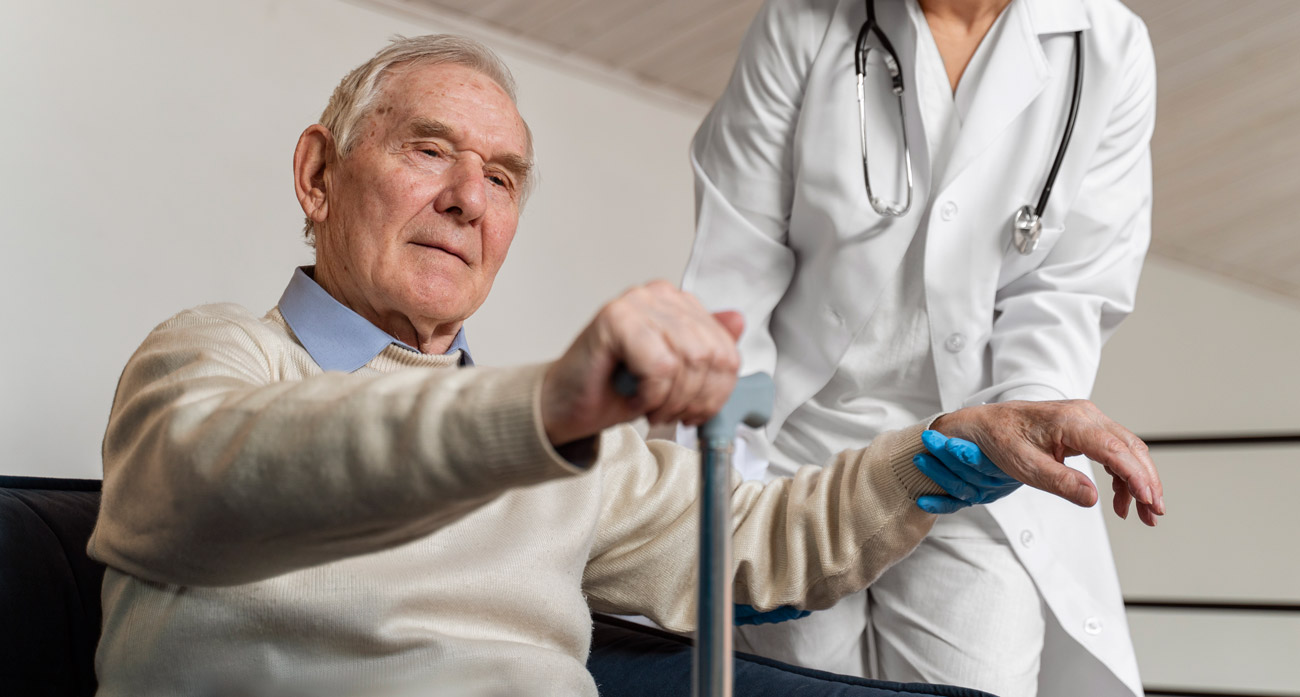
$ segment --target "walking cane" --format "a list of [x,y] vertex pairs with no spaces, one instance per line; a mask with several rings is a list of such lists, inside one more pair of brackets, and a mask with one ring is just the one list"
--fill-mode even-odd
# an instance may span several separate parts
[[[766,373],[757,373],[739,379],[732,394],[720,412],[698,428],[701,468],[698,581],[697,592],[697,630],[693,653],[693,697],[732,697],[732,627],[733,623],[730,494],[731,457],[736,428],[742,423],[753,428],[764,426],[770,417],[774,395],[773,381]],[[614,377],[615,390],[625,396],[635,396],[637,389],[637,378],[621,367]]]

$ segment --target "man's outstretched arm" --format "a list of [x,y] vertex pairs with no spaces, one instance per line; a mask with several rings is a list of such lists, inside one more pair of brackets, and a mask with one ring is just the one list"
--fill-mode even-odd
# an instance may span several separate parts
[[[766,611],[784,605],[820,609],[865,586],[915,547],[928,531],[935,517],[917,507],[916,499],[947,492],[915,465],[913,458],[927,451],[922,439],[925,424],[880,436],[863,450],[844,452],[825,468],[807,467],[791,479],[736,485],[732,495],[737,573],[736,600]],[[604,513],[583,583],[595,608],[608,611],[641,612],[674,629],[689,629],[692,624],[699,464],[694,452],[660,440],[645,445],[625,428],[605,433],[599,448],[605,482]],[[1096,503],[1096,489],[1086,477],[1061,464],[1066,456],[1083,453],[1104,464],[1115,479],[1117,513],[1128,496],[1138,499],[1148,525],[1163,508],[1159,479],[1141,442],[1085,401],[1040,403],[1011,403],[967,408],[935,420],[932,427],[976,443],[1016,479],[1085,506]],[[676,351],[695,330],[716,338],[725,327],[687,298],[674,298],[675,288],[649,288],[653,301],[675,309],[670,321],[652,320],[648,325],[665,333],[637,343],[644,351],[634,370],[643,380],[676,385],[686,382],[678,372],[686,361]],[[693,385],[719,385],[715,398],[725,399],[732,364],[697,359]],[[647,325],[609,323],[614,333],[600,345],[617,346],[628,339],[619,325],[646,332]],[[607,381],[617,359],[589,357],[588,365],[600,366],[598,377]],[[588,411],[615,419],[616,401]],[[619,399],[606,384],[591,382],[589,391]],[[690,414],[695,423],[708,417],[709,409]],[[674,419],[674,409],[663,411],[661,419]]]

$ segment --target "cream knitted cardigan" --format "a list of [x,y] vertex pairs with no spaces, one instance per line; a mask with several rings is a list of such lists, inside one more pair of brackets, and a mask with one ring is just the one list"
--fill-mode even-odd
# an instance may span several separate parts
[[[124,368],[105,438],[103,507],[88,549],[108,566],[103,589],[104,629],[96,660],[102,697],[305,695],[596,695],[596,686],[584,667],[592,630],[588,610],[644,614],[672,630],[692,629],[698,455],[668,441],[643,441],[630,427],[611,428],[599,438],[597,462],[585,470],[560,458],[545,439],[537,407],[544,367],[455,369],[453,357],[420,355],[392,345],[354,374],[322,373],[274,309],[262,319],[235,305],[211,305],[183,312],[154,330]],[[787,604],[818,610],[865,586],[919,543],[935,519],[913,505],[917,495],[941,492],[909,460],[922,449],[919,426],[882,436],[864,450],[843,453],[825,468],[805,467],[792,479],[736,484],[733,496],[737,602],[768,609]]]

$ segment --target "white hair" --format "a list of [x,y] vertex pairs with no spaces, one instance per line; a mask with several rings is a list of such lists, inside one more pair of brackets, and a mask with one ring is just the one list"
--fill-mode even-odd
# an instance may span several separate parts
[[[454,64],[474,69],[491,79],[503,89],[513,103],[517,104],[515,82],[505,63],[488,47],[470,38],[447,34],[435,34],[408,38],[397,36],[373,57],[347,74],[335,89],[319,121],[334,137],[336,153],[340,160],[344,158],[356,147],[360,123],[375,107],[388,76],[399,66]],[[531,161],[534,155],[531,130],[524,121],[527,143],[526,157]],[[309,217],[303,228],[309,245],[314,246],[314,225]],[[530,193],[535,176],[529,176],[521,193],[521,205]]]

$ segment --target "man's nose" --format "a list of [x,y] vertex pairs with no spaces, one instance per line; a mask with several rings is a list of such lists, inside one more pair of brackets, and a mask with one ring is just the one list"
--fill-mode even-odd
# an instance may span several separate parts
[[470,223],[481,217],[486,209],[486,185],[482,170],[482,165],[474,161],[474,158],[464,158],[457,162],[455,166],[449,170],[446,185],[434,200],[434,206],[438,212],[456,217],[461,223]]

